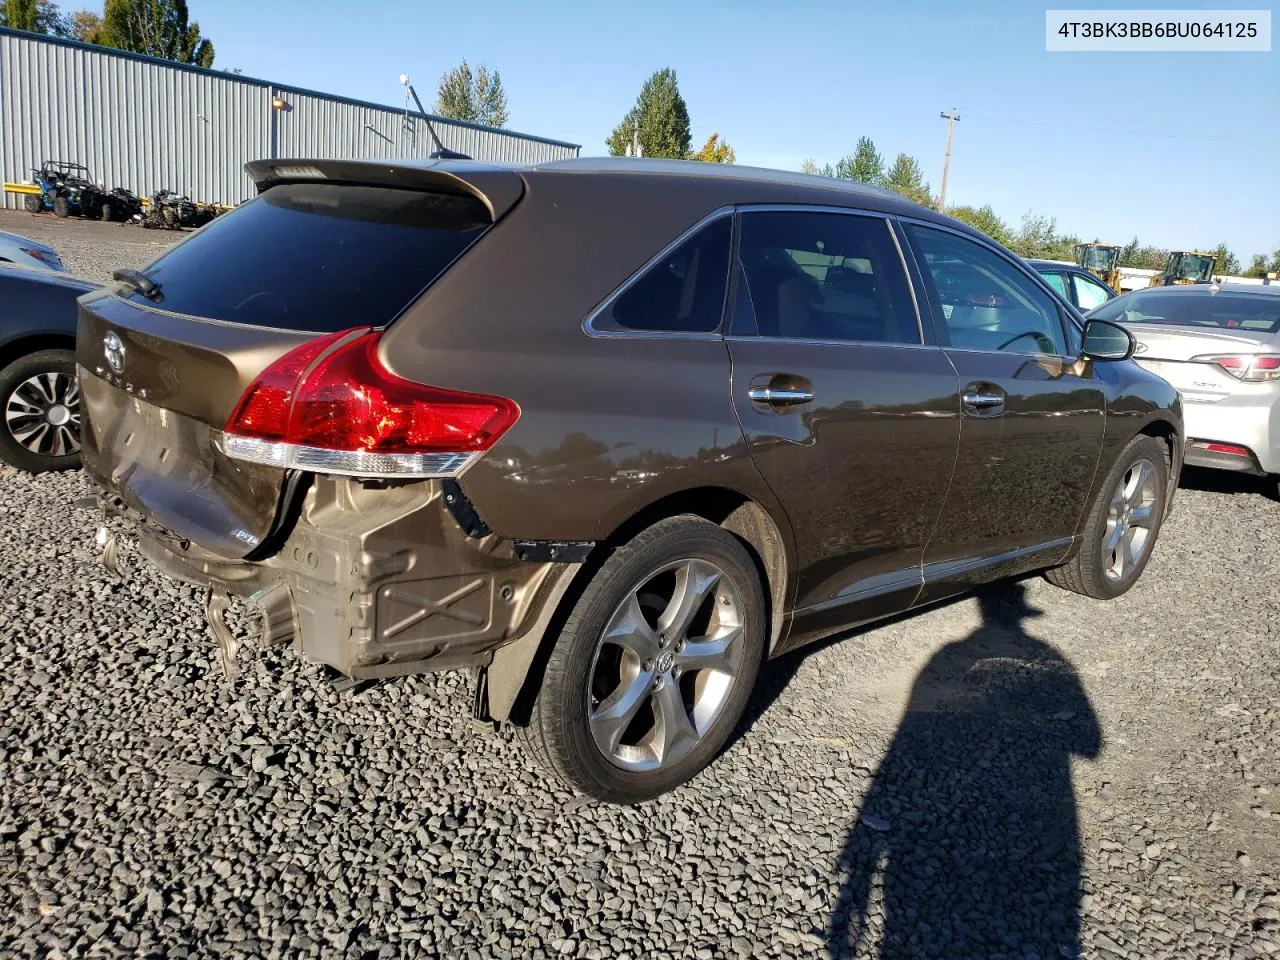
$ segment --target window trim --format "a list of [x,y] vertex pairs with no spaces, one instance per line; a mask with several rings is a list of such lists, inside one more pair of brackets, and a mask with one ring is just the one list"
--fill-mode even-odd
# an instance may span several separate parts
[[[946,225],[914,217],[901,216],[895,218],[901,227],[904,241],[911,252],[917,268],[921,272],[922,282],[929,283],[923,276],[928,265],[920,263],[920,253],[905,226],[910,225],[951,234],[985,249],[1012,266],[1044,293],[1055,306],[1064,344],[1069,352],[1083,335],[1083,320],[1077,317],[1078,309],[1072,305],[1065,313],[1060,305],[1068,302],[1049,286],[1037,272],[985,236],[972,234]],[[1066,361],[1078,359],[1074,353],[1013,354],[989,349],[956,346],[951,343],[950,332],[944,318],[937,315],[933,295],[928,295],[930,315],[940,341],[945,336],[945,348],[953,351],[1014,356],[1053,356]]]
[[[615,302],[626,293],[653,267],[700,231],[722,218],[735,216],[735,206],[725,204],[698,220],[646,261],[585,316],[581,325],[584,333],[592,338],[663,339],[714,341],[723,339],[725,306],[722,302],[720,319],[715,328],[708,332],[631,330],[618,325],[602,327],[595,323],[610,310]],[[725,287],[725,302],[728,302],[733,274],[732,269],[736,246],[736,223],[732,223],[730,237],[730,269],[727,273]]]
[[[907,261],[906,253],[894,227],[893,217],[884,212],[867,208],[791,202],[740,203],[736,208],[738,222],[735,226],[732,259],[735,287],[741,267],[740,251],[742,215],[751,213],[788,212],[833,214],[874,219],[883,223],[893,243],[909,294],[911,308],[914,312],[919,340],[914,343],[874,340],[767,337],[759,334],[757,322],[755,334],[737,334],[730,328],[724,336],[727,341],[766,341],[772,343],[791,343],[815,345],[845,344],[859,346],[904,347],[934,347],[938,345],[926,332],[926,328],[914,277]],[[736,291],[730,291],[735,295],[727,299],[728,310],[736,307]]]

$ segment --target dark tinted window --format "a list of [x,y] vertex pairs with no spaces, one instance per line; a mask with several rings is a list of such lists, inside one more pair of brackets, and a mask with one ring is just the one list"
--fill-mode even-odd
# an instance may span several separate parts
[[[903,343],[920,343],[919,327],[897,249],[884,219],[834,213],[790,211],[748,213],[742,217],[740,258],[750,297],[738,296],[735,311],[753,309],[756,328],[760,336],[799,339]],[[735,316],[734,329],[750,329],[752,325]]]
[[679,245],[653,265],[618,297],[605,316],[619,327],[640,331],[709,333],[719,328],[723,311],[727,278],[732,221],[730,217],[724,216],[712,222]]
[[953,347],[1025,354],[1047,353],[1066,356],[1067,348],[1060,314],[1053,298],[1010,261],[981,244],[952,233],[912,225],[907,227],[922,258]]
[[145,273],[160,286],[162,298],[156,305],[168,311],[226,321],[323,333],[357,325],[382,325],[396,318],[488,225],[488,213],[475,199],[386,188],[309,183],[275,186],[250,203],[215,220],[159,258]]
[[1149,291],[1139,291],[1108,302],[1090,313],[1090,317],[1123,322],[1162,324],[1248,330],[1263,333],[1274,333],[1280,330],[1280,295],[1219,292],[1214,294],[1153,289]]

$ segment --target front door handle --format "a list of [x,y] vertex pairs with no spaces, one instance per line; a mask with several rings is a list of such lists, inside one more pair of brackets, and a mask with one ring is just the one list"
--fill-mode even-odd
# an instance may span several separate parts
[[981,416],[993,416],[1001,414],[1004,409],[1006,396],[1004,392],[994,385],[986,384],[971,384],[962,392],[962,404],[966,413]]
[[816,397],[812,390],[799,388],[768,385],[751,386],[748,391],[748,398],[754,402],[766,404],[773,406],[787,406],[810,402]]

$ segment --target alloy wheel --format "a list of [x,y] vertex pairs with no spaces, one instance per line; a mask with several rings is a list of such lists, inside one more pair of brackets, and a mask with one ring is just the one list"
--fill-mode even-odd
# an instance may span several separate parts
[[657,568],[630,591],[612,615],[598,644],[588,678],[588,723],[596,746],[612,764],[630,771],[650,771],[674,764],[698,743],[715,724],[740,674],[744,649],[742,596],[730,577],[717,564],[701,559],[683,559]]
[[11,436],[29,452],[43,456],[62,457],[77,454],[80,449],[80,394],[77,380],[73,375],[57,372],[43,372],[35,375],[20,383],[8,397],[5,406],[5,425]]
[[1117,581],[1129,575],[1131,570],[1143,560],[1152,536],[1151,525],[1154,513],[1158,488],[1156,471],[1152,463],[1144,458],[1136,461],[1121,477],[1113,493],[1108,509],[1106,530],[1101,549],[1103,567],[1108,580]]

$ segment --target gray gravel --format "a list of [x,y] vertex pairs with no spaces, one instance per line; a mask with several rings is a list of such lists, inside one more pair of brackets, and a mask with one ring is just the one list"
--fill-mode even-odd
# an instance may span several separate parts
[[760,716],[711,770],[677,793],[636,810],[592,806],[552,787],[511,737],[471,734],[462,677],[412,678],[343,697],[288,650],[245,658],[246,675],[232,687],[220,678],[194,590],[162,580],[127,553],[128,582],[116,585],[94,565],[93,518],[70,507],[87,487],[79,474],[37,478],[0,472],[0,520],[8,548],[0,595],[0,656],[9,669],[0,693],[0,956],[399,956],[418,948],[438,956],[606,957],[851,955],[843,946],[860,930],[888,957],[1258,957],[1280,953],[1280,615],[1273,594],[1280,568],[1280,505],[1249,486],[1194,475],[1184,491],[1145,578],[1126,600],[1104,605],[1059,592],[1039,579],[892,623],[772,666],[753,708]]
[[[893,622],[768,666],[748,724],[724,756],[693,784],[640,809],[588,804],[552,786],[510,733],[488,738],[470,732],[466,681],[454,675],[396,681],[352,695],[335,694],[319,670],[286,651],[241,656],[246,672],[234,685],[222,680],[194,590],[163,580],[126,551],[127,582],[115,583],[96,565],[93,517],[71,508],[88,489],[80,474],[32,478],[0,467],[0,525],[7,559],[0,580],[0,890],[0,958],[97,956],[158,957],[715,957],[1248,958],[1280,955],[1280,505],[1249,480],[1192,472],[1143,581],[1123,600],[1106,605],[1057,591],[1039,578]],[[74,232],[130,228],[53,224],[69,262],[97,242]],[[112,245],[110,260],[76,260],[103,273],[149,251]]]
[[52,246],[61,256],[69,272],[89,280],[107,281],[114,270],[120,268],[143,268],[168,246],[185,235],[184,231],[147,230],[135,225],[69,218],[60,220],[49,214],[32,215],[22,211],[0,210],[0,230],[28,237]]

